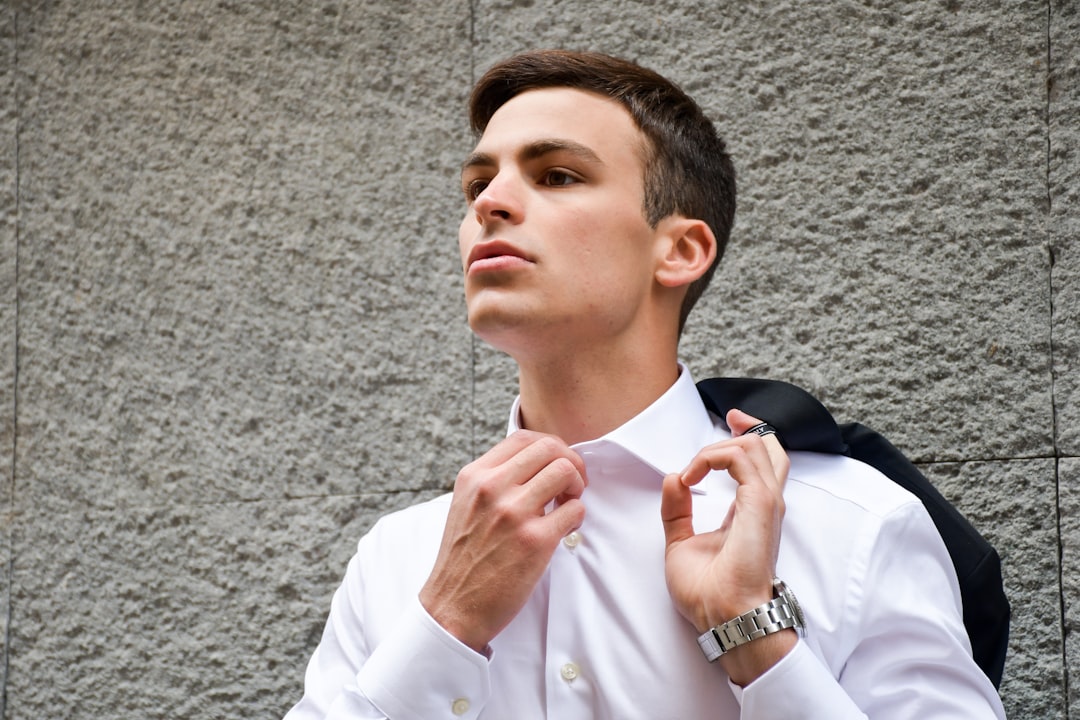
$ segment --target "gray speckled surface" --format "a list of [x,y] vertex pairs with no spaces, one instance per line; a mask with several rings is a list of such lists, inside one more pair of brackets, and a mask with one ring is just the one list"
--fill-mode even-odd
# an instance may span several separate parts
[[1044,486],[1055,477],[1056,464],[1053,458],[1044,459],[932,464],[919,467],[949,500],[955,504],[997,549],[1001,558],[1007,596],[1012,610],[1010,646],[1000,691],[1010,718],[1066,718],[1065,693],[1066,687],[1061,609],[1061,563],[1057,552],[1059,538],[1057,494]]
[[697,97],[727,136],[741,176],[737,228],[723,266],[688,327],[682,352],[696,374],[761,375],[794,381],[815,391],[841,420],[857,419],[887,432],[1000,547],[1016,616],[1056,630],[1038,637],[1016,628],[1002,692],[1011,717],[1061,718],[1080,713],[1076,618],[1078,449],[1080,445],[1080,225],[1076,214],[1080,139],[1080,11],[1069,0],[863,3],[511,0],[396,3],[151,3],[60,0],[0,5],[0,611],[13,603],[4,717],[275,716],[295,701],[331,595],[360,533],[381,513],[437,493],[502,434],[516,376],[512,364],[472,339],[464,320],[456,245],[458,163],[471,144],[462,109],[472,80],[495,59],[530,46],[564,46],[622,53],[670,75]]
[[0,11],[0,248],[0,579],[0,651],[0,689],[7,684],[7,671],[2,659],[7,657],[7,635],[10,588],[9,565],[11,557],[11,534],[13,529],[12,506],[15,422],[15,351],[17,328],[16,294],[17,148],[16,142],[17,120],[14,80],[15,37],[14,14]]
[[1080,578],[1080,458],[1066,458],[1059,463],[1059,471],[1062,490],[1060,496],[1060,518],[1063,549],[1062,556],[1061,590],[1065,615],[1065,649],[1070,675],[1068,706],[1070,717],[1075,717],[1080,711],[1080,689],[1076,686],[1077,668],[1076,659],[1080,653]]
[[1076,211],[1080,204],[1080,11],[1074,2],[1054,2],[1051,18],[1052,72],[1049,93],[1049,121],[1050,133],[1048,169],[1049,195],[1051,204],[1049,236],[1054,258],[1053,279],[1055,365],[1055,393],[1059,451],[1073,457],[1080,455],[1080,214]]

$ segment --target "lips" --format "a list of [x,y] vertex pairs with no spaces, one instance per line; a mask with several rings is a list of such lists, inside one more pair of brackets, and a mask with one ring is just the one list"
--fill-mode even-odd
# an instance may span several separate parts
[[532,261],[526,254],[512,245],[502,240],[493,240],[476,244],[470,252],[467,259],[467,272],[471,273],[487,270],[504,270]]

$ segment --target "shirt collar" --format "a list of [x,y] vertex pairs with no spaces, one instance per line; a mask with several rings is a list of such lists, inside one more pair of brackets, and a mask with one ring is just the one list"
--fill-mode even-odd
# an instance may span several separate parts
[[[615,444],[652,468],[662,475],[681,471],[701,448],[718,440],[712,417],[702,402],[688,367],[679,362],[679,375],[675,383],[647,408],[627,422],[598,439],[576,444],[572,447],[577,450],[602,442]],[[512,406],[508,428],[508,435],[520,428],[520,395]]]

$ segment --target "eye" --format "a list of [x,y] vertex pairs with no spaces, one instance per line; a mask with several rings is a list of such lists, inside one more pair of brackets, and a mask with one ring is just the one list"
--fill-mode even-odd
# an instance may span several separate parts
[[474,202],[479,195],[488,186],[489,182],[487,179],[477,178],[463,183],[463,191],[467,202]]
[[565,171],[553,169],[545,172],[541,179],[541,184],[552,187],[563,187],[578,183],[580,180],[575,176]]

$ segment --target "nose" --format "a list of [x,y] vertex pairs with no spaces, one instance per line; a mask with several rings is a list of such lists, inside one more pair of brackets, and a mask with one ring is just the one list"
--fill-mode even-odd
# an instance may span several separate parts
[[520,222],[523,215],[523,208],[520,189],[512,178],[505,173],[500,173],[491,179],[487,185],[476,197],[473,203],[473,208],[477,221],[482,225],[499,221]]

